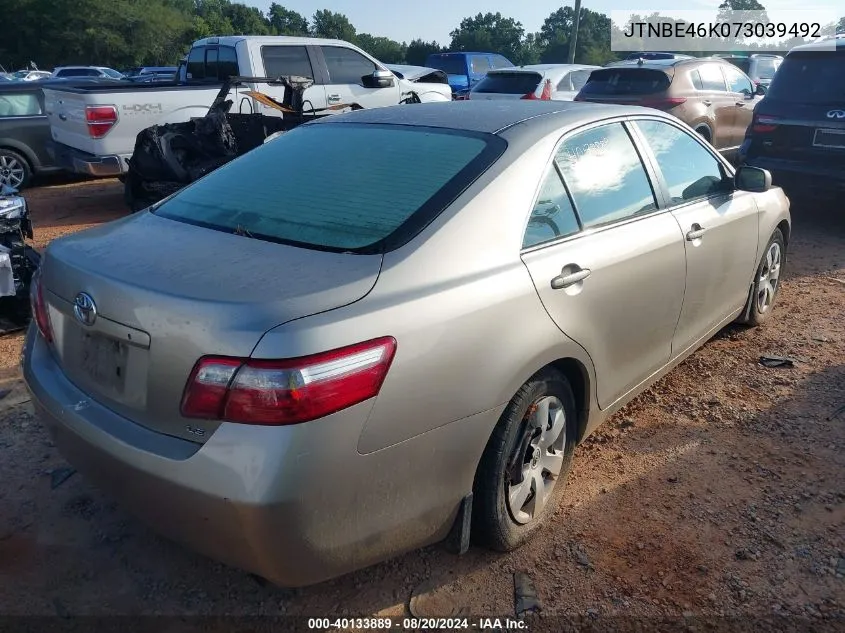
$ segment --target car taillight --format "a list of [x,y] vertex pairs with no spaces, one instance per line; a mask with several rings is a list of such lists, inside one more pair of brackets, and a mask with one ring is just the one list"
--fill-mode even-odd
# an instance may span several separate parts
[[752,129],[754,132],[765,133],[771,132],[778,128],[778,120],[771,117],[756,115],[754,115],[752,123]]
[[521,99],[528,100],[551,100],[551,83],[549,79],[545,80],[541,94],[538,98],[534,92],[530,92],[521,97]]
[[43,338],[49,343],[53,341],[52,328],[48,310],[44,300],[40,269],[38,269],[31,280],[30,295],[30,300],[31,310],[35,320],[38,329]]
[[380,389],[395,354],[396,342],[393,337],[385,337],[331,351],[295,359],[277,360],[240,359],[225,357],[204,357],[199,360],[191,374],[182,399],[181,410],[185,417],[211,419],[247,424],[270,425],[296,424],[320,418],[376,396]]
[[686,101],[686,98],[680,97],[669,97],[671,98],[647,99],[642,100],[639,104],[641,106],[664,110],[670,109],[682,104]]
[[96,139],[103,138],[114,125],[117,121],[118,116],[116,106],[86,106],[85,113],[86,123],[88,128],[89,136]]

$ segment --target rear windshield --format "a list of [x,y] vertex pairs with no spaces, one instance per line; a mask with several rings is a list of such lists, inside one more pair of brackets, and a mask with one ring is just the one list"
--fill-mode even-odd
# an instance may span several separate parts
[[845,48],[838,51],[812,51],[791,53],[785,58],[774,77],[766,98],[791,103],[827,104],[841,106],[845,101]]
[[442,70],[448,74],[453,75],[466,75],[467,71],[465,58],[462,56],[441,57],[435,56],[429,58],[426,66],[437,69]]
[[473,92],[483,93],[514,94],[524,95],[535,91],[543,77],[538,73],[522,72],[496,72],[489,73],[473,88]]
[[167,218],[260,239],[332,251],[371,253],[398,247],[433,219],[502,154],[506,142],[493,135],[419,127],[328,123],[303,125],[221,167],[159,205],[154,212]]
[[607,96],[646,95],[664,91],[670,86],[670,80],[666,73],[659,70],[640,68],[613,68],[593,71],[589,80],[581,90],[582,95],[598,96],[607,95]]

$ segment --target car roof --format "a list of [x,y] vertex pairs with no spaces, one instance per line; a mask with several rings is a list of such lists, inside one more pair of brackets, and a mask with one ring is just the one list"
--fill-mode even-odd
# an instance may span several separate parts
[[451,51],[447,52],[432,53],[428,56],[438,57],[451,56],[483,55],[502,55],[494,52],[474,51]]
[[544,72],[563,71],[565,72],[601,68],[597,66],[578,64],[533,64],[531,65],[517,66],[488,70],[488,74],[492,73],[513,72]]
[[616,116],[654,114],[660,111],[643,107],[568,101],[488,100],[450,102],[392,106],[368,109],[325,117],[307,125],[345,123],[397,125],[461,130],[478,133],[497,134],[519,127],[520,133],[534,134],[538,140],[549,131],[549,126],[560,128]]
[[320,38],[296,36],[262,36],[232,35],[230,36],[214,36],[201,39],[194,42],[192,46],[199,46],[217,44],[228,46],[233,46],[240,42],[254,42],[259,44],[270,45],[274,44],[281,45],[338,45],[358,47],[351,43],[343,40],[335,39]]
[[837,35],[825,38],[823,38],[807,44],[797,46],[791,49],[787,54],[788,55],[796,51],[798,52],[818,50],[822,51],[826,50],[830,50],[831,40],[835,40],[835,48],[837,51],[845,49],[845,34],[837,34]]

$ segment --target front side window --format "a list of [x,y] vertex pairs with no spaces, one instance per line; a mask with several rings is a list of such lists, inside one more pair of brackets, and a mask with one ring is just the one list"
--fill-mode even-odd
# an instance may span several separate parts
[[41,105],[37,96],[35,93],[9,93],[5,92],[0,95],[0,118],[6,117],[29,116],[38,116],[43,114]]
[[480,56],[472,56],[471,61],[471,66],[473,74],[485,74],[491,70],[490,62],[486,56]]
[[528,222],[523,241],[523,248],[527,248],[579,232],[579,225],[569,197],[557,170],[554,166],[550,166],[545,177],[538,197]]
[[364,76],[373,74],[377,69],[376,65],[370,60],[356,51],[341,47],[322,46],[331,84],[361,84]]
[[676,204],[729,192],[732,188],[728,186],[721,163],[694,138],[689,134],[668,123],[654,120],[643,120],[636,123],[654,153],[660,170],[668,187],[672,202]]
[[754,90],[753,85],[747,76],[732,66],[724,66],[724,71],[726,76],[729,92],[745,94],[747,96],[754,95]]
[[405,236],[404,227],[422,227],[439,213],[501,154],[503,140],[496,136],[396,125],[361,125],[336,123],[302,125],[232,161],[166,200],[153,212],[169,218],[258,239],[278,241],[324,250],[380,252],[377,245],[398,231]]
[[300,76],[314,79],[314,75],[308,54],[305,46],[263,46],[261,51],[266,77],[277,78],[283,76]]
[[585,229],[651,212],[657,208],[655,198],[644,167],[632,141],[621,123],[605,125],[572,135],[563,142],[557,154],[556,159],[574,201],[577,212]]

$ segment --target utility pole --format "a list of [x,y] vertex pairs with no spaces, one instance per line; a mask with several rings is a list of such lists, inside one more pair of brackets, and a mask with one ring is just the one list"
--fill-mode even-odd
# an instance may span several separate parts
[[569,43],[568,62],[569,64],[573,64],[575,59],[575,53],[577,45],[577,39],[580,19],[581,5],[581,0],[575,0],[573,24]]

